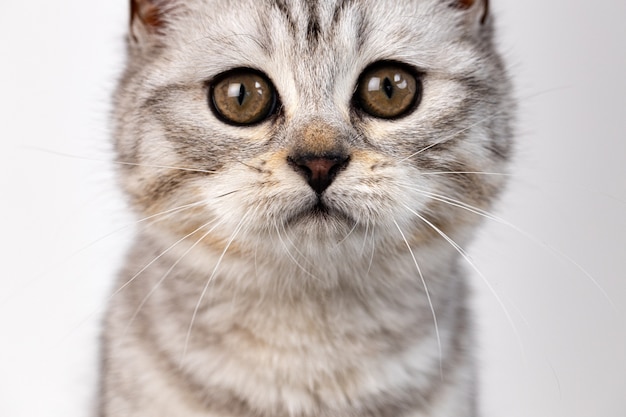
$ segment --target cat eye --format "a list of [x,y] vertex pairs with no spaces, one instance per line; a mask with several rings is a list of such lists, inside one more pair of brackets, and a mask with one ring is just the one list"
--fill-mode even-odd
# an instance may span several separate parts
[[418,105],[421,98],[422,86],[416,71],[402,64],[391,62],[381,62],[367,68],[360,77],[355,94],[355,104],[371,116],[384,119],[393,119],[406,115]]
[[276,92],[271,82],[263,73],[250,69],[237,69],[223,74],[212,82],[209,89],[209,101],[213,110],[219,118],[228,123],[236,125],[250,125],[264,121],[276,108]]

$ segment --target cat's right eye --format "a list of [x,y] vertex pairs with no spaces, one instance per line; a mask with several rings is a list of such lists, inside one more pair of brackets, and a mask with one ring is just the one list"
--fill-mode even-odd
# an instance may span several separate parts
[[276,106],[277,97],[275,89],[267,76],[255,70],[249,69],[237,69],[225,73],[216,78],[210,85],[209,92],[209,103],[218,117],[227,123],[243,126],[256,124],[264,120],[272,114]]

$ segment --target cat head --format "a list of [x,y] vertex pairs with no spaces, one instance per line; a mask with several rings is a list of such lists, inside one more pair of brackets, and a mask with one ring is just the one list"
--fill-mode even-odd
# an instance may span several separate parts
[[135,208],[144,216],[157,216],[149,228],[179,237],[187,235],[209,251],[280,258],[287,241],[306,257],[339,255],[356,257],[364,241],[374,241],[381,253],[442,240],[442,233],[461,240],[480,218],[469,208],[486,209],[502,187],[501,177],[477,174],[504,170],[510,154],[512,105],[506,73],[493,45],[491,20],[487,0],[238,0],[132,0],[128,65],[116,95],[116,146],[122,167],[121,181]]

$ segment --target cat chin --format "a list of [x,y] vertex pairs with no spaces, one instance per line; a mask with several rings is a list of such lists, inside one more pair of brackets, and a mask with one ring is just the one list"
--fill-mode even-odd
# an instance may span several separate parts
[[285,228],[295,230],[304,228],[307,232],[314,230],[323,231],[327,230],[332,231],[342,231],[347,225],[351,228],[358,226],[358,221],[348,214],[341,210],[331,206],[319,199],[315,204],[302,210],[296,212],[287,218],[284,222]]

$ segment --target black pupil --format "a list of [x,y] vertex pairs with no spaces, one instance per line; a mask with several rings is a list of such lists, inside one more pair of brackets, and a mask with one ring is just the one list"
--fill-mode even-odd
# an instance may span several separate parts
[[237,98],[238,102],[240,106],[242,105],[245,99],[246,93],[246,89],[243,83],[240,84],[239,94]]
[[393,86],[389,78],[387,77],[386,76],[383,82],[383,90],[389,99],[391,99],[393,94]]

